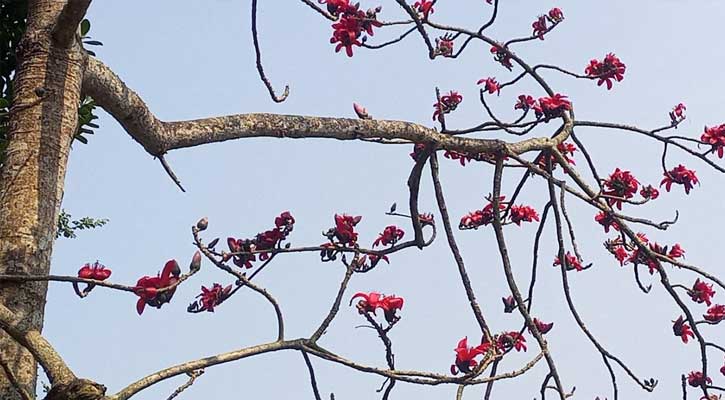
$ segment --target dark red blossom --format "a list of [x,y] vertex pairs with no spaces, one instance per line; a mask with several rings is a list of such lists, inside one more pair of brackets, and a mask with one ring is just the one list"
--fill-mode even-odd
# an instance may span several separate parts
[[675,106],[671,112],[669,114],[672,124],[674,125],[678,124],[686,118],[684,114],[686,107],[683,103],[679,103],[679,104]]
[[526,111],[527,111],[532,107],[534,106],[535,102],[534,98],[532,96],[524,94],[518,95],[518,99],[515,105],[514,104],[514,109],[520,109]]
[[612,87],[612,80],[616,80],[618,82],[623,80],[626,67],[613,53],[608,53],[602,61],[594,59],[591,60],[589,65],[585,69],[585,74],[591,78],[598,79],[598,86],[601,86],[605,82],[609,91]]
[[321,4],[326,4],[329,13],[336,16],[348,10],[354,8],[349,4],[349,0],[317,0]]
[[699,181],[694,170],[690,170],[681,164],[671,170],[664,173],[664,177],[659,186],[665,185],[666,190],[669,192],[673,183],[683,185],[686,193],[688,195],[694,184],[699,184]]
[[711,144],[711,149],[713,152],[717,152],[718,157],[722,158],[725,152],[725,123],[720,125],[711,127],[705,127],[705,132],[701,136],[701,141],[707,144]]
[[161,273],[154,277],[148,276],[144,276],[139,279],[134,287],[134,292],[139,298],[136,307],[138,314],[142,314],[146,305],[159,308],[165,303],[170,302],[176,288],[171,286],[175,285],[181,273],[180,269],[176,260],[169,260],[165,265]]
[[433,106],[434,106],[433,120],[437,120],[440,122],[442,122],[443,115],[447,114],[456,109],[458,105],[462,102],[463,98],[458,92],[454,91],[450,91],[449,94],[440,97],[440,101],[436,102]]
[[373,247],[377,247],[377,246],[382,244],[384,246],[389,245],[393,245],[403,238],[404,234],[403,230],[394,225],[390,225],[385,228],[382,233],[380,233],[378,238],[373,242]]
[[[481,210],[477,210],[470,213],[462,218],[459,224],[459,229],[463,230],[470,229],[477,229],[481,226],[487,225],[493,222],[494,215],[493,208],[493,202],[489,200],[489,203]],[[504,202],[505,196],[500,196],[499,201],[499,210],[502,211],[506,209],[506,203]]]
[[637,192],[639,183],[630,171],[626,171],[616,168],[614,172],[609,177],[602,182],[605,189],[602,194],[606,196],[610,196],[615,197],[606,199],[610,206],[614,206],[621,210],[623,200],[632,198]]
[[501,45],[498,44],[491,47],[490,52],[494,55],[494,59],[502,65],[509,70],[513,70],[513,65],[511,61],[511,54],[508,49]]
[[502,297],[502,299],[504,306],[504,312],[507,313],[512,313],[516,307],[516,301],[513,296],[510,296],[506,297]]
[[648,186],[642,186],[642,189],[640,190],[640,194],[644,199],[653,200],[659,197],[659,191],[651,185],[646,185]]
[[214,312],[214,308],[223,302],[229,295],[233,286],[231,285],[224,287],[217,283],[214,283],[212,287],[208,289],[204,286],[201,286],[202,293],[196,296],[199,300],[191,305],[188,310],[191,312],[200,312],[205,311],[210,312]]
[[78,272],[78,277],[85,279],[91,279],[101,281],[103,281],[110,277],[113,272],[97,261],[92,264],[88,263],[83,265]]
[[512,222],[520,226],[522,221],[527,222],[540,221],[539,216],[536,211],[536,210],[529,206],[521,205],[511,207],[510,212],[510,218]]
[[684,257],[685,252],[684,250],[679,243],[677,243],[671,247],[667,255],[669,257],[674,259],[682,257]]
[[616,247],[612,253],[619,262],[621,267],[624,265],[626,261],[625,261],[629,256],[629,254],[624,247],[624,246],[621,245]]
[[725,305],[716,304],[708,308],[707,313],[703,315],[704,319],[711,323],[719,323],[725,319]]
[[527,351],[526,341],[523,335],[516,331],[512,331],[508,332],[504,332],[499,335],[496,340],[496,345],[498,349],[504,352],[511,350],[512,348],[518,351]]
[[562,10],[558,8],[553,8],[548,12],[548,16],[553,23],[557,23],[563,21],[564,17]]
[[463,373],[470,373],[478,364],[474,357],[484,354],[487,350],[488,346],[483,344],[476,347],[469,347],[467,343],[467,337],[465,337],[460,340],[457,346],[454,350],[456,354],[455,363],[451,365],[451,374],[456,375],[459,371]]
[[689,339],[695,337],[693,332],[691,328],[684,320],[683,316],[679,316],[677,320],[673,321],[673,332],[675,336],[679,336],[684,344],[688,343]]
[[571,109],[571,103],[566,96],[557,93],[551,97],[545,97],[539,98],[537,102],[533,107],[537,118],[544,118],[545,121],[562,116],[564,112]]
[[[554,323],[553,322],[547,323],[545,323],[541,321],[534,317],[533,322],[541,334],[545,334],[549,332],[553,327]],[[528,330],[531,332],[531,329]]]
[[257,261],[257,255],[259,255],[259,260],[264,261],[268,259],[269,255],[268,251],[275,249],[293,231],[295,220],[289,211],[285,211],[275,218],[275,228],[259,233],[253,239],[238,239],[231,237],[227,237],[227,243],[231,254],[227,254],[225,260],[232,258],[234,264],[241,268],[253,268],[252,262]]
[[358,9],[360,4],[350,5],[348,0],[328,0],[323,4],[327,4],[328,10],[332,15],[339,15],[338,21],[332,25],[333,30],[333,34],[330,40],[331,45],[337,43],[334,51],[339,52],[343,47],[348,57],[352,57],[353,53],[353,46],[361,46],[362,42],[359,40],[364,32],[372,37],[374,34],[373,28],[382,26],[381,22],[377,20],[377,14],[381,8],[371,9],[366,12]]
[[489,92],[487,93],[491,94],[495,93],[500,94],[500,88],[499,84],[496,80],[496,79],[492,77],[488,77],[488,78],[478,80],[476,85],[484,84],[484,91]]
[[699,303],[704,303],[708,306],[710,306],[712,297],[714,297],[715,293],[713,289],[713,285],[702,281],[698,278],[693,285],[692,289],[688,289],[688,294],[694,302]]
[[[584,268],[579,259],[574,255],[570,254],[570,252],[565,253],[566,269],[569,270],[574,269],[577,271],[582,271]],[[561,262],[558,256],[556,256],[553,263],[553,266],[561,265]]]
[[423,20],[427,20],[430,14],[434,13],[433,5],[433,1],[431,0],[420,0],[415,2],[413,6],[419,13],[423,14]]
[[544,35],[547,31],[547,17],[543,15],[537,18],[532,24],[533,36],[537,37],[541,40],[544,40]]
[[336,239],[340,245],[353,245],[357,242],[358,234],[354,231],[354,227],[361,221],[362,216],[352,216],[345,214],[340,215],[335,214],[334,219],[335,223],[335,227],[328,230],[325,235],[333,243]]
[[604,227],[605,233],[609,233],[610,228],[615,229],[613,230],[619,231],[619,226],[612,214],[605,212],[599,212],[595,217],[595,221],[602,225]]
[[712,382],[711,378],[705,377],[701,371],[691,371],[687,377],[688,384],[693,387],[699,387],[705,384],[711,384]]
[[453,53],[454,47],[454,42],[452,34],[447,34],[436,38],[435,55],[440,55],[446,57],[451,57]]
[[356,306],[360,314],[371,313],[375,315],[378,308],[383,310],[386,321],[391,324],[395,322],[400,318],[396,315],[396,311],[402,309],[404,303],[404,299],[393,295],[389,296],[386,296],[376,292],[364,293],[358,292],[351,298],[350,303],[357,298],[361,298],[360,299]]
[[448,150],[444,152],[444,157],[450,159],[454,160],[458,160],[461,165],[461,166],[465,166],[468,161],[469,163],[472,159],[472,157],[463,153],[458,152],[449,150]]

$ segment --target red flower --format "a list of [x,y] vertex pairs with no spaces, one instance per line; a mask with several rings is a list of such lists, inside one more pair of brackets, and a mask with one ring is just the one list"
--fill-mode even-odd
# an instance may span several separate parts
[[349,5],[348,0],[327,0],[326,3],[330,12],[334,15],[340,15],[339,19],[336,23],[332,24],[333,32],[330,42],[333,44],[338,43],[334,51],[338,52],[344,47],[348,56],[352,58],[353,52],[352,47],[362,45],[359,39],[363,32],[371,36],[374,35],[373,28],[382,26],[381,22],[377,21],[377,13],[381,8],[372,9],[365,12],[359,9],[359,3],[353,6]]
[[575,161],[569,157],[571,155],[572,157],[574,153],[577,149],[575,145],[571,143],[566,142],[562,142],[557,145],[557,149],[562,155],[566,161],[570,164],[575,165]]
[[487,350],[488,346],[484,344],[474,347],[469,347],[467,343],[467,337],[465,337],[460,340],[457,346],[454,350],[456,354],[455,363],[451,365],[451,374],[456,375],[459,371],[466,374],[471,372],[478,364],[474,357],[484,354]]
[[643,198],[651,200],[657,199],[659,195],[659,191],[657,189],[650,185],[646,186],[643,186],[640,192],[640,194]]
[[391,324],[395,322],[400,318],[395,315],[396,311],[402,309],[404,303],[404,299],[393,295],[391,296],[386,296],[376,292],[367,293],[358,292],[352,297],[350,302],[357,298],[361,298],[357,305],[357,308],[360,314],[371,313],[376,314],[376,309],[380,308],[384,311],[384,315],[387,322]]
[[669,114],[670,118],[673,125],[677,124],[685,119],[684,111],[686,110],[686,106],[682,103],[679,103],[678,105],[674,107],[672,111]]
[[435,55],[441,55],[445,57],[451,57],[453,53],[454,47],[454,43],[452,34],[447,34],[436,38],[436,42]]
[[413,7],[415,7],[416,8],[418,12],[423,14],[423,20],[427,20],[430,14],[434,13],[433,5],[433,1],[431,0],[419,0],[414,3]]
[[501,333],[497,338],[496,343],[497,347],[502,351],[508,351],[513,348],[517,351],[527,351],[527,347],[525,343],[525,339],[523,335],[516,331],[512,331]]
[[391,225],[386,227],[382,233],[380,233],[378,238],[373,242],[373,247],[376,247],[381,244],[384,246],[389,245],[393,245],[397,242],[403,238],[404,234],[403,230],[394,225]]
[[[534,317],[533,321],[539,331],[542,335],[548,333],[553,327],[553,322],[549,323],[545,323],[541,321]],[[530,328],[529,331],[531,331]]]
[[[584,269],[581,263],[575,255],[570,254],[570,252],[565,253],[566,269],[569,270],[574,269],[577,271],[581,271]],[[553,266],[561,265],[561,262],[558,256],[554,258]]]
[[617,231],[620,229],[618,224],[614,218],[610,213],[604,212],[599,212],[595,217],[595,221],[602,225],[604,227],[605,233],[609,233],[609,229],[612,228]]
[[710,306],[712,297],[715,295],[715,291],[713,289],[713,285],[702,281],[698,278],[693,285],[692,289],[688,290],[688,294],[694,302],[699,303],[704,303],[708,306]]
[[346,214],[339,215],[335,214],[334,218],[335,222],[335,227],[328,230],[328,232],[324,235],[334,242],[334,238],[338,240],[339,244],[344,245],[353,245],[357,242],[358,234],[354,231],[354,227],[361,221],[362,217],[358,216],[353,217]]
[[159,289],[167,288],[175,284],[178,280],[180,273],[180,269],[176,260],[169,260],[165,265],[161,273],[154,277],[144,276],[138,280],[134,290],[139,299],[137,302],[136,308],[139,315],[143,313],[146,304],[153,307],[159,308],[165,303],[169,303],[176,289],[176,287],[159,292]]
[[686,194],[688,195],[694,184],[700,184],[694,170],[690,170],[680,164],[673,169],[664,173],[664,179],[661,181],[660,186],[664,184],[667,191],[669,192],[673,183],[680,184],[684,186]]
[[327,9],[331,14],[336,15],[347,11],[354,8],[349,4],[349,0],[319,0],[319,4],[327,4]]
[[[493,204],[489,199],[489,203],[483,209],[472,212],[462,218],[459,224],[459,229],[463,230],[470,229],[477,229],[481,226],[487,225],[493,222],[494,215],[493,210]],[[499,201],[499,211],[505,210],[506,206],[504,200],[506,196],[500,196]]]
[[513,109],[521,109],[525,111],[527,111],[532,107],[534,106],[535,102],[535,101],[532,96],[524,94],[522,94],[518,96],[518,100],[515,105]]
[[722,125],[714,126],[709,128],[705,126],[705,133],[703,133],[701,137],[701,141],[711,145],[712,147],[712,151],[717,151],[718,157],[722,158],[725,151],[725,124],[720,124]]
[[548,16],[552,21],[553,23],[557,23],[562,21],[564,18],[562,10],[558,8],[553,8],[548,12]]
[[601,86],[605,82],[609,91],[612,87],[612,78],[618,82],[623,80],[626,67],[613,53],[608,53],[602,61],[594,59],[591,60],[589,66],[586,67],[585,72],[590,78],[598,79],[598,85]]
[[448,95],[445,95],[440,98],[440,100],[433,105],[435,110],[433,114],[433,120],[437,120],[442,123],[442,116],[451,112],[455,110],[460,103],[462,102],[463,98],[458,92],[454,91],[450,91]]
[[704,384],[708,384],[712,383],[711,378],[703,376],[702,372],[698,371],[691,371],[688,375],[687,379],[690,386],[695,387],[699,387]]
[[511,54],[508,49],[500,45],[495,45],[491,47],[490,52],[494,55],[494,59],[502,65],[509,70],[513,70],[513,65],[511,61]]
[[536,210],[529,206],[520,205],[518,206],[512,206],[510,212],[510,217],[512,222],[520,226],[522,221],[528,222],[539,221],[539,216],[536,211]]
[[543,15],[538,17],[536,21],[534,21],[532,25],[533,31],[533,36],[537,36],[540,40],[544,40],[544,35],[547,31],[547,17]]
[[194,303],[189,307],[189,311],[196,312],[208,311],[209,312],[214,312],[214,308],[223,302],[229,295],[233,286],[231,285],[224,287],[217,283],[214,283],[211,289],[207,289],[205,286],[201,286],[202,293],[196,296],[199,300],[198,303]]
[[609,178],[604,180],[603,185],[606,189],[603,193],[603,195],[616,197],[617,198],[606,198],[607,201],[610,206],[615,206],[621,210],[623,199],[628,199],[633,197],[637,191],[639,183],[633,175],[628,171],[624,171],[616,168]]
[[484,84],[485,84],[485,86],[484,90],[491,94],[495,93],[500,94],[500,89],[499,84],[494,77],[490,77],[489,78],[481,79],[477,81],[477,85]]
[[706,320],[712,323],[718,323],[725,319],[725,305],[716,304],[711,307],[707,310],[707,314],[704,314],[703,317]]
[[693,332],[688,324],[684,322],[683,316],[679,316],[677,320],[673,321],[673,332],[675,336],[679,336],[684,344],[688,343],[688,338],[693,338],[695,337]]
[[458,152],[448,150],[444,152],[444,157],[450,159],[455,160],[459,160],[460,165],[465,167],[466,163],[466,162],[470,162],[473,158],[471,156]]
[[422,213],[420,214],[419,215],[419,220],[422,224],[427,225],[433,225],[434,223],[434,218],[432,213]]
[[543,117],[547,121],[552,118],[560,117],[566,111],[571,109],[571,102],[567,100],[567,96],[556,93],[553,97],[545,97],[539,98],[537,102],[533,107],[537,118]]
[[625,263],[625,261],[629,255],[624,247],[620,245],[616,247],[613,253],[615,257],[619,262],[622,267]]
[[679,243],[675,243],[677,244],[673,245],[668,254],[667,253],[668,257],[675,259],[678,258],[683,257],[685,252],[682,248]]
[[96,261],[95,263],[91,264],[88,263],[79,269],[78,274],[78,278],[91,279],[101,281],[103,281],[110,277],[112,273],[112,271]]
[[513,296],[509,296],[507,297],[503,297],[502,299],[504,306],[504,312],[507,313],[512,313],[513,311],[516,307],[516,302]]

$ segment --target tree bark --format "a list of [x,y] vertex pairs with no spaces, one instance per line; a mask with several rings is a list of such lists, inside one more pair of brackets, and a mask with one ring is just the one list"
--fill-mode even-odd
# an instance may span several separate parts
[[[60,203],[62,198],[67,161],[71,141],[77,127],[77,111],[80,98],[83,63],[83,51],[75,39],[69,47],[55,45],[53,41],[53,29],[66,2],[55,0],[30,0],[28,6],[27,30],[18,50],[18,66],[14,80],[15,92],[10,116],[9,139],[6,162],[0,171],[0,274],[48,275]],[[13,312],[25,328],[42,331],[47,286],[45,282],[22,283],[0,283],[0,302]],[[9,365],[19,382],[29,393],[35,393],[37,369],[33,356],[4,332],[0,332],[0,355]],[[20,400],[20,395],[4,375],[0,373],[0,398],[4,400]]]

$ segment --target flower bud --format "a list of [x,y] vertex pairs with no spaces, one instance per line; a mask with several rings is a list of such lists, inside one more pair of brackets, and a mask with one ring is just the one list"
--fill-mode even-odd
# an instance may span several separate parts
[[190,270],[193,271],[197,271],[200,269],[201,263],[201,253],[198,251],[196,251],[193,256],[192,259],[190,266]]
[[207,229],[208,225],[208,218],[206,217],[204,217],[198,221],[196,225],[196,227],[200,230],[198,231],[203,231]]

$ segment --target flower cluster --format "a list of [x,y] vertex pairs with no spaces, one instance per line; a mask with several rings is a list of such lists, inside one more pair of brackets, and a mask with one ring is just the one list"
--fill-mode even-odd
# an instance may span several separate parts
[[589,65],[585,69],[585,74],[592,79],[598,79],[598,87],[605,83],[610,91],[613,85],[612,80],[619,82],[623,80],[626,67],[621,61],[621,60],[612,53],[608,53],[602,61],[594,59],[591,60]]
[[[494,218],[493,201],[489,197],[489,203],[482,209],[471,212],[463,217],[459,224],[459,229],[463,230],[472,229],[477,229],[482,226],[488,225],[492,223]],[[523,205],[513,205],[508,216],[510,222],[520,226],[521,222],[528,222],[539,221],[539,216],[535,209],[529,206]],[[505,196],[499,196],[499,210],[502,211],[506,209],[508,203],[504,201]],[[504,224],[508,221],[503,221]]]
[[684,344],[688,343],[689,339],[695,337],[693,332],[691,328],[684,320],[683,316],[679,316],[677,320],[673,321],[673,332],[675,336],[679,336]]
[[704,384],[708,384],[712,383],[711,378],[704,376],[702,372],[698,371],[691,371],[687,377],[687,381],[690,386],[695,387],[699,387]]
[[[542,15],[537,18],[532,24],[533,34],[534,37],[538,37],[540,40],[544,40],[544,35],[554,26],[560,22],[564,19],[563,12],[558,8],[552,8],[547,15]],[[547,22],[551,22],[553,24],[551,28],[547,27]]]
[[509,70],[513,70],[513,65],[511,61],[512,57],[510,52],[507,48],[502,45],[497,44],[491,47],[490,51],[494,56],[495,61],[499,62],[503,66]]
[[360,298],[356,306],[360,314],[371,313],[375,315],[378,308],[383,310],[386,321],[391,325],[398,321],[400,317],[396,315],[397,310],[401,310],[404,304],[404,299],[393,295],[389,296],[386,296],[376,292],[364,293],[358,292],[350,299],[350,305],[356,298]]
[[537,119],[543,118],[546,123],[551,119],[562,116],[565,111],[571,110],[571,103],[566,96],[557,93],[551,97],[543,97],[538,99],[536,103],[532,106],[535,112]]
[[699,181],[694,170],[690,170],[681,164],[669,171],[664,171],[664,177],[659,186],[665,185],[666,190],[669,192],[673,183],[683,185],[687,195],[694,186],[694,184],[699,184]]
[[292,231],[294,227],[295,219],[287,210],[275,218],[275,228],[263,232],[258,234],[252,239],[238,239],[231,237],[227,237],[227,243],[231,254],[227,253],[224,257],[225,261],[232,259],[234,264],[241,268],[253,268],[252,262],[257,261],[257,257],[256,253],[259,252],[259,261],[265,261],[270,257],[268,252],[278,247],[281,242],[285,240]]
[[[582,265],[580,260],[574,255],[567,251],[565,255],[566,270],[573,270],[580,271],[584,270],[584,266]],[[557,266],[561,265],[560,257],[556,256],[553,263],[553,266]]]
[[146,305],[159,308],[164,304],[170,302],[175,292],[175,285],[178,280],[181,273],[180,269],[176,260],[169,260],[165,265],[162,271],[154,277],[148,276],[144,276],[139,279],[134,287],[134,292],[139,298],[136,305],[136,309],[139,315],[142,314]]
[[78,277],[85,279],[91,279],[101,281],[103,281],[110,277],[113,272],[97,261],[92,264],[88,263],[83,265],[78,272]]
[[686,107],[683,103],[680,103],[674,107],[672,111],[671,110],[669,114],[671,121],[672,125],[676,125],[683,121],[686,117],[684,114]]
[[500,86],[496,79],[492,77],[488,77],[488,78],[478,80],[476,85],[484,84],[484,91],[489,92],[487,93],[491,94],[495,93],[500,94]]
[[[461,166],[465,166],[467,162],[469,162],[473,160],[478,161],[485,161],[494,162],[496,157],[496,156],[490,153],[481,153],[475,154],[463,153],[455,151],[449,150],[444,151],[444,157],[450,159],[454,160],[458,160]],[[508,158],[509,157],[504,157],[504,160]]]
[[393,245],[403,238],[404,234],[403,230],[394,225],[390,225],[385,228],[382,233],[380,233],[378,238],[373,242],[373,247],[377,247],[377,246],[382,244],[384,246],[389,245]]
[[609,206],[614,206],[621,210],[623,201],[632,198],[637,192],[639,185],[639,183],[636,178],[632,175],[630,171],[626,171],[616,168],[614,172],[609,177],[602,182],[605,189],[602,193],[605,196],[610,196],[606,199]]
[[338,21],[332,25],[333,30],[333,34],[330,40],[331,45],[337,43],[334,51],[339,52],[343,47],[348,57],[353,57],[353,46],[362,46],[360,38],[364,32],[371,36],[374,36],[373,27],[382,27],[382,23],[377,20],[377,13],[381,11],[381,7],[365,11],[359,10],[359,4],[351,5],[348,0],[318,0],[323,4],[327,4],[328,11],[333,15],[338,17]]
[[711,151],[713,152],[717,152],[718,157],[722,158],[725,151],[725,124],[715,126],[711,127],[705,127],[705,132],[701,136],[701,141],[712,146]]
[[214,308],[219,305],[231,295],[232,285],[224,287],[218,283],[214,283],[211,288],[206,288],[205,286],[201,286],[201,294],[196,296],[199,300],[189,305],[186,311],[194,313],[206,311],[209,312],[214,312]]
[[535,209],[529,206],[521,205],[515,205],[511,207],[511,208],[509,217],[513,223],[520,226],[522,221],[527,222],[540,221],[539,216]]
[[439,101],[438,101],[433,105],[434,107],[433,120],[437,120],[442,123],[443,119],[443,115],[447,114],[455,110],[460,103],[462,102],[463,98],[458,92],[454,91],[450,91],[448,95],[441,96]]
[[[650,250],[655,253],[664,256],[674,259],[684,257],[685,252],[679,244],[675,244],[670,248],[667,246],[662,246],[656,242],[650,243],[644,234],[638,234],[639,239],[643,242],[647,244]],[[631,263],[635,265],[647,265],[649,269],[649,273],[652,274],[659,269],[660,265],[659,261],[654,258],[649,257],[641,248],[637,247],[633,251],[624,263],[624,264]]]

